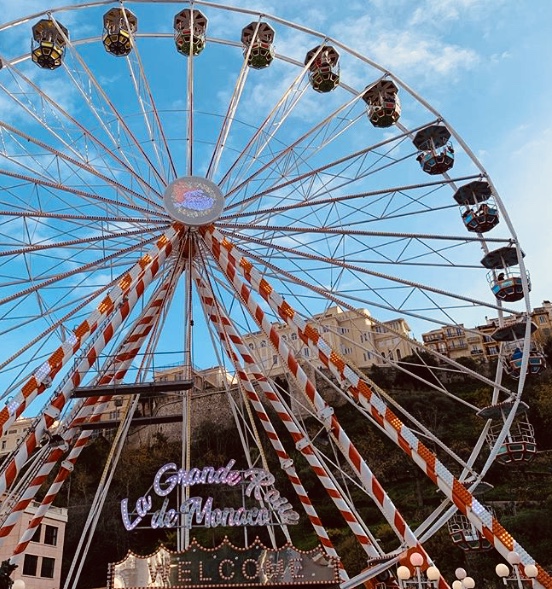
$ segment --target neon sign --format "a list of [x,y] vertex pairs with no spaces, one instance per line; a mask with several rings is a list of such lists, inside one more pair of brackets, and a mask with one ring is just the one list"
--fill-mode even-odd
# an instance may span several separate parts
[[108,589],[140,589],[156,587],[179,589],[207,589],[263,587],[318,586],[322,589],[337,589],[339,582],[339,564],[337,559],[329,557],[321,546],[309,551],[302,551],[288,544],[276,549],[267,547],[257,538],[245,548],[236,547],[226,539],[217,547],[205,548],[192,539],[190,546],[177,554],[161,546],[155,553],[141,557],[130,552],[121,562],[109,564]]
[[[134,510],[129,514],[128,499],[121,500],[121,512],[124,525],[129,532],[141,524],[145,525],[149,519],[149,524],[152,529],[183,527],[190,529],[195,525],[208,527],[233,526],[265,526],[271,524],[273,514],[277,514],[278,521],[285,525],[297,524],[299,516],[287,499],[280,494],[274,487],[275,478],[269,471],[259,468],[252,468],[242,471],[233,469],[236,460],[230,460],[227,465],[216,469],[211,466],[187,470],[179,468],[175,463],[168,463],[159,468],[154,478],[153,487],[154,494],[164,499],[159,510],[153,511],[153,499],[151,494],[140,497],[136,500]],[[218,508],[213,506],[214,498],[190,497],[182,502],[178,509],[170,508],[168,496],[175,490],[193,487],[198,485],[225,485],[231,487],[243,487],[244,496],[257,500],[261,506],[240,507],[236,508],[228,507]]]

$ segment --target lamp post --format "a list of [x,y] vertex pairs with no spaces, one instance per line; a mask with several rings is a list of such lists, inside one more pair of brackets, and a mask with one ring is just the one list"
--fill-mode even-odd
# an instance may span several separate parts
[[403,565],[397,568],[397,575],[401,589],[432,589],[436,588],[440,577],[440,572],[438,568],[434,566],[430,566],[424,571],[421,570],[424,563],[424,558],[421,553],[414,552],[409,556],[409,561],[415,571],[412,576],[411,568]]
[[507,561],[512,566],[512,571],[505,563],[499,563],[495,568],[495,572],[503,581],[504,585],[511,585],[520,589],[532,588],[536,577],[538,573],[537,567],[533,564],[522,565],[519,554],[513,550],[507,554]]

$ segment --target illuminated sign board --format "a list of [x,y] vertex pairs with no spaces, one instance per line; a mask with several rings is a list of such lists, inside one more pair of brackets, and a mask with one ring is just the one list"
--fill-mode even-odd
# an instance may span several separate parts
[[109,566],[108,589],[158,587],[185,588],[190,589],[194,588],[299,585],[323,585],[327,587],[337,587],[339,580],[339,572],[338,561],[327,556],[321,547],[308,551],[300,551],[289,544],[281,548],[271,549],[265,547],[257,538],[248,548],[237,548],[226,539],[216,548],[206,549],[193,540],[188,550],[176,553],[161,547],[153,554],[142,557],[129,553],[124,560]]
[[[121,503],[121,512],[124,525],[127,530],[148,526],[154,529],[184,527],[189,529],[195,526],[213,527],[228,526],[265,526],[275,524],[292,525],[298,522],[299,514],[293,510],[292,505],[274,487],[275,477],[265,469],[253,468],[242,470],[234,470],[235,460],[230,460],[227,465],[217,468],[210,466],[187,470],[180,468],[174,463],[167,463],[158,469],[152,484],[153,493],[142,496],[137,499],[133,509],[129,509],[129,499],[123,499]],[[257,504],[237,507],[215,507],[213,497],[190,496],[189,492],[176,509],[169,507],[169,495],[175,492],[203,485],[218,485],[243,488],[243,496],[249,499],[256,500]],[[153,505],[161,500],[155,498],[162,498],[162,504],[157,510]]]

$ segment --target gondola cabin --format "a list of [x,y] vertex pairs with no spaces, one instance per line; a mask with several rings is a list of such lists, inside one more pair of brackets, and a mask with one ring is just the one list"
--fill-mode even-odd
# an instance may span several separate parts
[[415,135],[413,142],[418,151],[417,159],[423,171],[431,175],[443,174],[450,170],[454,164],[454,150],[452,146],[449,142],[450,137],[450,133],[447,128],[441,125],[433,125],[421,130]]
[[244,56],[247,60],[248,66],[254,69],[263,69],[269,66],[272,62],[274,58],[274,49],[273,44],[275,33],[271,26],[265,22],[252,22],[242,30],[241,41],[243,45],[244,52]]
[[69,36],[68,31],[63,25],[50,19],[42,19],[32,27],[33,40],[32,41],[31,53],[32,61],[42,68],[52,70],[60,67],[62,63],[66,45],[66,40]]
[[454,195],[454,199],[462,207],[462,219],[467,230],[478,233],[484,233],[489,231],[495,227],[499,222],[499,215],[497,206],[492,197],[492,193],[490,185],[485,181],[474,181],[459,188]]
[[489,541],[485,538],[469,520],[465,515],[457,513],[448,521],[448,531],[453,543],[459,548],[466,552],[481,552],[489,550],[493,547]]
[[106,13],[103,18],[104,30],[102,40],[105,49],[109,53],[115,56],[128,56],[133,49],[132,38],[137,29],[137,18],[130,10],[121,8],[113,8]]
[[[514,302],[523,299],[525,295],[524,288],[524,280],[521,271],[511,267],[519,265],[518,253],[515,247],[507,246],[489,252],[481,261],[482,265],[490,270],[487,275],[487,280],[494,295],[498,300],[509,302]],[[525,277],[527,285],[527,291],[531,291],[530,278],[527,271]]]
[[[537,451],[534,429],[527,417],[528,405],[522,402],[517,404],[515,417],[505,438],[500,444],[496,458],[499,463],[506,465],[529,463],[535,458]],[[481,418],[494,420],[487,432],[487,442],[491,450],[494,450],[503,431],[504,425],[510,413],[514,408],[514,401],[506,401],[483,408],[477,413]]]
[[401,107],[397,87],[391,80],[382,80],[376,84],[367,88],[362,97],[368,108],[368,116],[373,126],[380,128],[386,128],[391,126],[399,120],[401,112]]
[[197,56],[202,52],[205,47],[206,41],[207,19],[199,10],[184,9],[175,16],[174,21],[174,28],[175,42],[178,52],[186,56]]
[[307,53],[304,62],[309,68],[309,80],[312,87],[315,91],[322,93],[326,93],[335,89],[339,83],[339,53],[331,46],[322,45],[314,48]]

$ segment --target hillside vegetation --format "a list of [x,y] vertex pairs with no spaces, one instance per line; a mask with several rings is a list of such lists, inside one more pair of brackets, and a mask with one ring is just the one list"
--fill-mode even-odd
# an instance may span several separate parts
[[[485,480],[494,486],[481,500],[492,507],[503,524],[540,564],[552,570],[552,449],[552,369],[528,379],[524,398],[530,407],[529,418],[535,429],[539,453],[531,463],[512,466],[494,464]],[[137,529],[129,532],[124,529],[120,515],[120,500],[129,497],[132,505],[137,497],[146,492],[158,468],[168,462],[180,463],[180,443],[170,442],[158,435],[151,447],[125,448],[105,504],[80,582],[83,589],[105,585],[108,563],[122,559],[129,549],[140,554],[152,553],[160,543],[176,550],[176,535],[174,530]],[[408,461],[400,450],[378,432],[349,404],[336,409],[340,421],[413,529],[440,504],[443,497],[416,466]],[[427,423],[460,457],[467,458],[476,439],[475,416],[458,411],[458,404],[422,386],[419,381],[401,373],[374,368],[369,375],[417,418]],[[64,571],[69,566],[111,445],[108,440],[101,436],[86,448],[57,504],[69,508],[69,522],[66,533]],[[358,572],[366,565],[365,555],[344,528],[343,521],[303,458],[289,441],[286,431],[279,431],[281,439],[286,441],[288,451],[318,513],[350,572]],[[464,566],[476,579],[478,587],[500,586],[493,567],[502,559],[494,552],[466,553],[453,545],[445,526],[427,544],[428,552],[451,582],[457,566]],[[243,455],[239,438],[235,432],[203,427],[194,434],[192,456],[197,457],[197,466],[227,464],[228,460]],[[397,548],[396,538],[378,510],[362,492],[353,489],[352,494],[360,513],[385,549]],[[450,385],[456,394],[480,406],[490,400],[490,390],[466,377]],[[193,529],[193,536],[205,546],[216,546],[224,536],[243,546],[243,532],[236,528],[199,529]],[[300,548],[312,548],[317,542],[305,515],[301,513],[300,524],[289,528],[294,544]],[[300,510],[299,503],[288,481],[280,472],[278,462],[265,440],[264,445],[273,472],[277,477],[277,488]],[[260,528],[249,535],[257,534],[267,543],[266,529]]]

